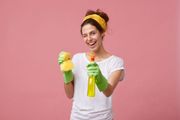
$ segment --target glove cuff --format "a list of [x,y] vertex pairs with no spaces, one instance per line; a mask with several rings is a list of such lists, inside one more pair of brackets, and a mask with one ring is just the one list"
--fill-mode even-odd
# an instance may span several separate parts
[[106,78],[101,74],[102,75],[97,76],[96,82],[97,88],[98,86],[99,91],[101,91],[101,92],[106,90],[108,86],[108,82]]
[[73,75],[72,70],[68,71],[65,71],[63,76],[64,78],[64,83],[66,84],[70,83],[73,79]]

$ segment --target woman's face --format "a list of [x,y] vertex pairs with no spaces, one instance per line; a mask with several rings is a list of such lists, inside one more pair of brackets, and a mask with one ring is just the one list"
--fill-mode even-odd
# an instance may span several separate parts
[[104,33],[101,34],[96,27],[90,24],[87,24],[83,26],[82,29],[82,36],[84,41],[90,50],[90,51],[94,51],[95,52],[101,49],[102,45],[102,41],[103,39]]

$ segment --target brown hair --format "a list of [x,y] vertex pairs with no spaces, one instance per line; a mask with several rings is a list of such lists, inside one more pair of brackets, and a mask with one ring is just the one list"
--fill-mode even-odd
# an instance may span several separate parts
[[[96,27],[100,32],[101,33],[105,32],[105,31],[100,25],[100,24],[93,19],[90,18],[90,19],[85,20],[81,25],[81,30],[80,31],[82,35],[82,27],[87,24],[90,24]],[[93,14],[97,14],[98,15],[104,19],[106,23],[106,25],[109,20],[109,18],[107,14],[99,9],[95,10],[97,11],[89,10],[87,11],[85,15],[86,16]]]

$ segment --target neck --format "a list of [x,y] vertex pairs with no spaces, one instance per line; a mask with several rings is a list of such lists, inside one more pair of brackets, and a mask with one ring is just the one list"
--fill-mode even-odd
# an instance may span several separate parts
[[102,48],[96,51],[93,51],[93,52],[95,56],[95,61],[100,61],[109,57],[110,55],[111,57],[111,54],[107,52],[104,48],[103,46]]

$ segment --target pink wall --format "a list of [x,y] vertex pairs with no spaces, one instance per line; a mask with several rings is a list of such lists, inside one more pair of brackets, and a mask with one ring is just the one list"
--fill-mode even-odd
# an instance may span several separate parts
[[79,32],[81,20],[87,9],[93,9],[100,8],[108,13],[110,17],[109,30],[105,42],[105,46],[113,53],[122,57],[125,60],[126,74],[125,80],[119,84],[114,94],[113,104],[115,120],[180,120],[179,111],[180,106],[178,98],[180,102],[180,89],[178,75],[180,68],[180,63],[178,62],[180,47],[180,34],[179,36],[180,28],[178,18],[180,14],[180,10],[177,5],[178,0],[151,0],[147,1],[141,0],[131,0],[121,1],[117,0],[111,1],[100,0],[96,1],[88,0],[77,0],[73,1],[67,0],[52,0],[49,2],[42,0],[1,0],[0,3],[0,89],[0,120],[68,120],[71,107],[71,100],[67,99],[63,90],[63,81],[59,73],[59,68],[57,64],[57,56],[59,51],[64,50],[70,51],[74,53],[87,50],[82,40]]
[[[178,0],[178,2],[177,7],[178,5],[177,10],[177,14],[178,20],[177,18],[178,23],[177,21],[178,25],[176,26],[178,26],[177,31],[177,50],[178,52],[177,53],[178,61],[180,61],[180,53],[179,55],[180,51],[179,53],[180,49],[180,0]],[[180,114],[180,74],[178,74],[177,90],[178,92],[178,102],[179,100],[178,105],[178,111]],[[180,62],[178,62],[177,67],[178,69],[178,73],[180,70]],[[179,117],[180,119],[180,115],[179,113]]]

